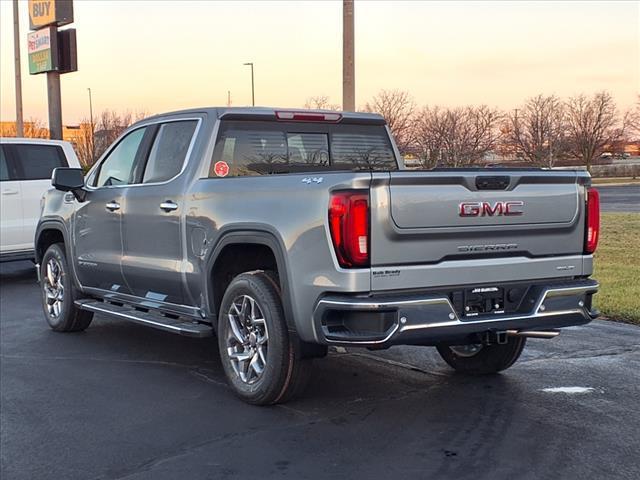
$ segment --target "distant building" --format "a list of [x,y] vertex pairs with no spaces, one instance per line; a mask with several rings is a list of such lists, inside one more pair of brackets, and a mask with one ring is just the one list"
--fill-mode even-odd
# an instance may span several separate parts
[[[34,138],[49,138],[49,132],[47,128],[42,127],[40,123],[36,121],[28,121],[23,123],[24,135],[25,137]],[[15,121],[0,121],[0,136],[5,137],[17,137],[17,126]]]
[[[63,126],[63,140],[68,141],[73,144],[74,148],[81,143],[83,138],[87,138],[91,128],[89,122],[85,122],[77,125],[67,125]],[[49,130],[36,121],[24,122],[24,136],[30,138],[49,138]],[[5,137],[17,137],[17,127],[15,121],[2,121],[0,124],[0,136]]]

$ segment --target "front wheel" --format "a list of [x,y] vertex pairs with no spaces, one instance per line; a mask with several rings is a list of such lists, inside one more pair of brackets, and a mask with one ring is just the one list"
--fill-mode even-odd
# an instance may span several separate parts
[[284,402],[302,391],[306,385],[312,360],[302,358],[300,341],[294,334],[289,332],[285,320],[280,292],[273,274],[261,271],[242,273],[234,278],[224,294],[219,313],[217,334],[221,359],[228,382],[236,394],[246,402],[257,405],[266,405]]
[[93,313],[79,309],[74,305],[73,284],[70,274],[65,253],[64,244],[58,243],[51,245],[44,254],[40,268],[40,272],[42,295],[42,301],[45,317],[51,329],[60,332],[70,332],[83,331],[88,327],[92,320]]
[[436,347],[440,355],[446,363],[457,371],[462,373],[479,375],[496,373],[506,369],[513,365],[520,356],[524,348],[526,341],[526,337],[508,337],[507,343],[486,345],[480,344],[472,344],[456,346],[442,345]]

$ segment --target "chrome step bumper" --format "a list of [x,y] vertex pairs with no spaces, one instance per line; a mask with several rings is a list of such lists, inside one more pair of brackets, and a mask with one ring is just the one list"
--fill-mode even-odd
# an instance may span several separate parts
[[[524,312],[467,318],[462,318],[456,311],[448,297],[444,295],[419,295],[370,298],[338,296],[322,298],[317,304],[313,316],[317,334],[325,343],[368,346],[387,346],[401,344],[433,345],[444,342],[460,340],[488,331],[527,330],[546,330],[588,323],[598,316],[597,312],[589,309],[591,295],[597,292],[599,285],[595,280],[579,280],[562,285],[542,286],[533,307]],[[376,335],[348,332],[335,334],[327,328],[325,320],[329,315],[347,317],[355,314],[365,318],[367,314],[386,317],[388,328]]]

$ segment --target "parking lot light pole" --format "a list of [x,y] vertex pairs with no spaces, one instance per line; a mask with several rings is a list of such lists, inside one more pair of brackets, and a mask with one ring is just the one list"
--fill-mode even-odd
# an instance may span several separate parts
[[255,106],[255,98],[254,79],[254,66],[253,62],[248,62],[243,64],[246,66],[250,66],[251,68],[251,79],[252,99],[252,106]]

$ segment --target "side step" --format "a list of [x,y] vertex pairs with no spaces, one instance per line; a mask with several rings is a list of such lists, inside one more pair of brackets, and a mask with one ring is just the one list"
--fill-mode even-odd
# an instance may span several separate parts
[[211,326],[181,318],[171,318],[156,312],[147,312],[138,310],[128,305],[121,306],[106,302],[87,299],[84,299],[75,301],[76,306],[81,309],[121,319],[130,321],[151,327],[191,337],[208,337],[213,335],[213,330]]

